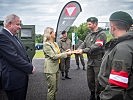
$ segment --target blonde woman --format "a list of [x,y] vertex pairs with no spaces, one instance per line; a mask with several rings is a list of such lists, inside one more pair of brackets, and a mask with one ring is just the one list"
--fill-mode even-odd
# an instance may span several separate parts
[[43,49],[45,56],[44,70],[44,74],[45,73],[48,86],[47,100],[56,100],[57,89],[59,68],[60,58],[66,58],[67,56],[71,55],[71,51],[65,52],[64,53],[60,53],[60,50],[56,42],[54,42],[55,40],[55,33],[53,28],[49,27],[47,27],[44,31],[44,45]]

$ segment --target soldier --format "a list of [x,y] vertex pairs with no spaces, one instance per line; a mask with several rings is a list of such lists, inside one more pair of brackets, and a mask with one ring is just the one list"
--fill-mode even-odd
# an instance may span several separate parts
[[112,14],[109,19],[110,21],[110,30],[111,34],[115,37],[111,41],[106,44],[106,51],[104,56],[103,59],[98,76],[99,81],[102,86],[106,88],[105,89],[102,93],[101,91],[100,98],[102,100],[133,100],[133,32],[128,32],[130,28],[130,27],[133,23],[132,17],[127,13],[122,11],[117,11]]
[[91,92],[90,100],[94,100],[96,99],[95,94],[96,93],[98,97],[98,95],[99,91],[97,87],[98,87],[98,83],[97,76],[100,68],[101,60],[103,56],[103,51],[102,49],[104,45],[106,42],[106,35],[104,31],[102,30],[104,29],[99,28],[98,25],[98,19],[95,17],[91,17],[87,19],[87,26],[91,31],[86,37],[84,41],[80,46],[78,51],[80,54],[85,53],[87,54],[88,61],[87,64],[87,76],[88,86]]
[[[83,70],[85,70],[85,64],[83,54],[75,54],[75,57],[77,66],[77,70],[80,69],[79,64],[79,58],[80,58],[82,66],[83,66]],[[77,41],[77,43],[75,45],[75,49],[76,49],[84,42],[78,38]]]
[[[69,70],[70,66],[70,56],[66,57],[68,58],[62,58],[61,60],[60,67],[62,78],[62,80],[69,79],[71,79],[68,75]],[[59,47],[61,51],[61,54],[63,52],[71,49],[71,41],[67,36],[67,32],[66,31],[62,31],[61,35],[62,33],[62,36],[59,42],[58,43]]]

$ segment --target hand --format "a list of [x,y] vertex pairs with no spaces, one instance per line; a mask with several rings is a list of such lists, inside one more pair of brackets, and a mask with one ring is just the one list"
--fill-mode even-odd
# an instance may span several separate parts
[[82,51],[84,50],[80,49],[78,50],[79,54],[82,54],[84,52]]
[[74,50],[73,53],[78,54],[82,54],[83,53],[82,49],[77,49],[79,50]]
[[70,49],[67,49],[66,52],[71,51]]
[[66,52],[69,57],[72,53],[72,51],[67,51],[69,52]]
[[79,54],[79,51],[78,50],[74,50],[73,52],[72,50],[72,54]]
[[33,66],[32,74],[35,73],[36,68],[34,67]]

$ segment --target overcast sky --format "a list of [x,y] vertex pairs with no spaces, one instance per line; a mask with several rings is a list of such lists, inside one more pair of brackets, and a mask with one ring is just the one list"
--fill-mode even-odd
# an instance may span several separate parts
[[[43,34],[44,28],[48,26],[53,27],[56,31],[57,22],[61,11],[65,4],[72,0],[0,0],[0,20],[3,20],[6,15],[11,14],[13,13],[18,15],[22,19],[22,23],[28,25],[36,25],[36,34]],[[104,21],[104,22],[108,21],[108,19],[111,13],[112,13],[119,10],[128,12],[133,18],[133,0],[74,0],[78,2],[79,2],[82,8],[82,12],[79,15],[75,21],[73,25],[79,26],[82,23],[87,21],[85,20],[89,17],[94,16],[98,18],[99,20],[99,22]]]

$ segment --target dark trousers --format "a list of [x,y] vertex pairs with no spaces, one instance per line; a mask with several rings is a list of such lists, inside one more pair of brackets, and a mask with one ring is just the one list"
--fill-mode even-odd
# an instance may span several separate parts
[[28,87],[25,87],[15,90],[6,91],[6,92],[8,99],[9,100],[26,100],[27,88]]
[[70,57],[66,57],[68,58],[62,58],[61,61],[60,65],[59,65],[62,76],[63,77],[68,77],[68,74],[70,66]]
[[97,94],[99,93],[99,88],[98,90],[99,86],[98,88],[99,85],[98,80],[98,75],[100,67],[95,67],[97,66],[93,67],[95,66],[87,66],[87,78],[88,86],[91,92],[93,92]]
[[79,57],[82,65],[83,66],[85,66],[84,58],[82,54],[75,54],[76,63],[79,67]]
[[68,73],[69,72],[70,64],[70,57],[66,57],[68,58],[63,58],[61,59],[60,68],[61,72],[65,72]]

